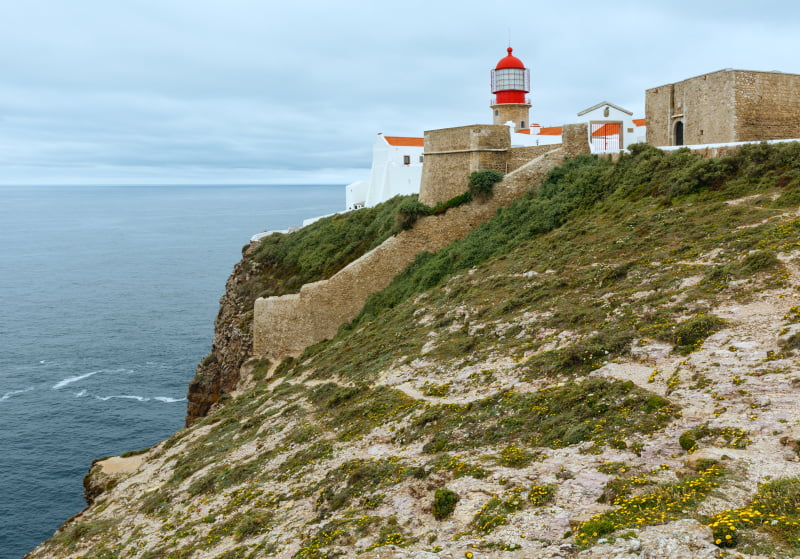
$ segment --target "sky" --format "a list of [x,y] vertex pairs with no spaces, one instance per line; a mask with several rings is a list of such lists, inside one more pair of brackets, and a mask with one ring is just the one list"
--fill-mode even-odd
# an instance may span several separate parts
[[574,1],[508,0],[499,3],[456,0],[361,1],[189,0],[0,0],[0,184],[344,184],[367,177],[375,135],[423,136],[424,130],[491,122],[489,74],[509,45],[531,71],[531,120],[547,127],[576,121],[577,112],[606,100],[644,117],[644,90],[724,68],[800,73],[800,3],[780,1]]

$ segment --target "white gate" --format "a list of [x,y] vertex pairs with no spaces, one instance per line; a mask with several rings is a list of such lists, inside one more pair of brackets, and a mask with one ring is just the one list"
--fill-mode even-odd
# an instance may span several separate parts
[[592,153],[605,153],[618,152],[623,149],[622,138],[622,122],[594,121],[590,123],[590,129],[591,149]]

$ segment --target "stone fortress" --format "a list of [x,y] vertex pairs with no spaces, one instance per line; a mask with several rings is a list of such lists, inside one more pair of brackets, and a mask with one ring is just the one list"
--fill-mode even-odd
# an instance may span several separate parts
[[739,142],[800,138],[800,75],[736,70],[723,70],[646,90],[646,119],[633,120],[630,112],[604,101],[578,114],[584,122],[560,126],[560,144],[512,146],[512,134],[522,132],[534,136],[535,125],[530,125],[529,71],[509,50],[492,72],[493,123],[425,131],[419,200],[430,206],[464,193],[470,172],[494,168],[505,175],[488,201],[473,201],[439,215],[420,218],[412,229],[399,233],[326,280],[304,285],[298,294],[261,298],[255,302],[253,330],[253,354],[278,360],[287,355],[297,355],[307,347],[335,335],[340,325],[356,318],[368,296],[386,287],[420,252],[437,250],[462,237],[494,215],[497,209],[525,193],[568,157],[591,153],[619,153],[635,141],[635,126],[646,126],[646,143],[657,146],[688,146],[708,155],[716,154],[703,147],[735,144]]

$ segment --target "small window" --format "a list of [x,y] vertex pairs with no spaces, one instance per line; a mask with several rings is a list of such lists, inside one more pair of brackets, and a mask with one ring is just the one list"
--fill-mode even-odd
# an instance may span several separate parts
[[419,157],[419,162],[422,163],[423,163],[424,157],[425,156],[421,155]]
[[525,127],[525,122],[524,120],[520,122],[520,128],[524,129]]
[[496,116],[500,115],[499,114],[499,110],[495,109],[494,114]]
[[410,165],[410,159],[411,161],[410,155],[404,155],[403,157],[404,165]]

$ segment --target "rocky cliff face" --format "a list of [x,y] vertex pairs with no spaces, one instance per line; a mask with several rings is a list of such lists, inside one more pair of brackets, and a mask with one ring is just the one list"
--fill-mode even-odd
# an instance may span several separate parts
[[251,258],[255,246],[251,244],[244,247],[242,260],[236,264],[226,283],[225,293],[220,300],[220,309],[215,321],[214,337],[211,351],[198,366],[196,374],[189,385],[187,397],[188,401],[186,420],[186,426],[190,426],[200,418],[204,417],[223,394],[235,391],[239,382],[242,364],[252,355],[252,326],[253,306],[255,298],[249,287],[254,276],[258,274],[259,265]]

